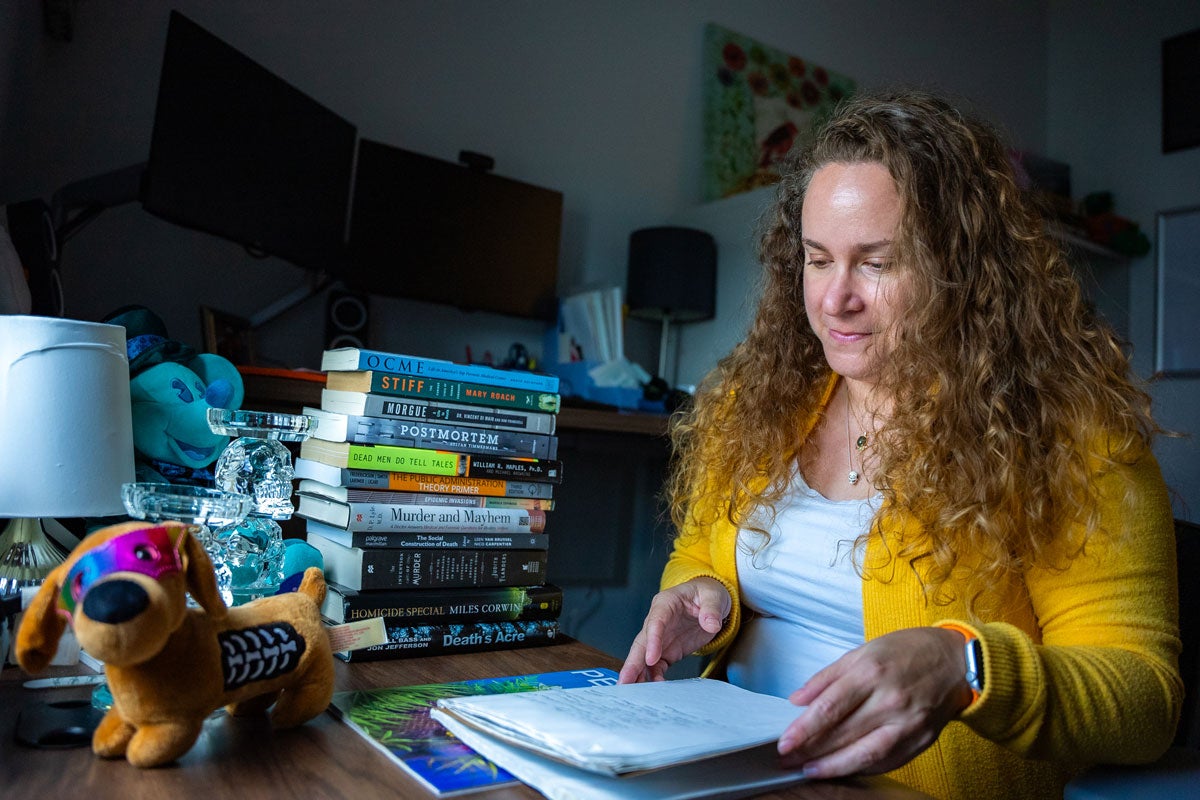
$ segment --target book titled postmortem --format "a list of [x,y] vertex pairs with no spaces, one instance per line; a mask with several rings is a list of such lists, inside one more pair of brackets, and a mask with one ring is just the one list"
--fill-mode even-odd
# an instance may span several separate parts
[[470,453],[483,453],[509,457],[544,459],[557,457],[557,437],[552,435],[414,420],[393,419],[341,413],[306,406],[302,412],[316,420],[315,437],[326,441],[362,444],[379,444]]

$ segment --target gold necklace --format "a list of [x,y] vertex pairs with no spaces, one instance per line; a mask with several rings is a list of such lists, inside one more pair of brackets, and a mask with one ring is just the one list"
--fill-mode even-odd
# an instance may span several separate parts
[[851,411],[848,388],[846,394],[846,434],[848,453],[848,466],[849,470],[847,476],[848,482],[853,486],[857,484],[860,478],[860,474],[854,467],[853,453],[855,448],[860,455],[860,467],[861,465],[861,454],[868,444],[868,438],[865,432],[859,435],[852,448],[851,442],[850,423]]

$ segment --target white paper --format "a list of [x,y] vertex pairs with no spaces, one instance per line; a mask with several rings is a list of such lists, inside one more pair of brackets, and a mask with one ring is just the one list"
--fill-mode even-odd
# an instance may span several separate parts
[[439,701],[438,707],[470,725],[511,743],[592,771],[612,775],[676,764],[776,741],[802,709],[782,698],[755,693],[718,680],[693,679],[584,688],[570,691],[452,698]]
[[770,790],[802,782],[804,778],[801,769],[780,769],[775,745],[771,743],[746,750],[673,767],[621,776],[606,776],[579,769],[501,741],[466,725],[435,708],[430,715],[467,745],[552,800],[697,800],[738,798],[761,794]]
[[578,344],[584,361],[599,363],[605,363],[624,358],[622,291],[619,287],[607,287],[576,292],[562,299],[560,305],[560,330]]

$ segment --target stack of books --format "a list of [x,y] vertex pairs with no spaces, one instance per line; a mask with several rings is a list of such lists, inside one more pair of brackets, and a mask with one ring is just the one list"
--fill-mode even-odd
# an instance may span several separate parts
[[306,520],[307,540],[322,552],[329,589],[322,613],[334,624],[382,616],[388,643],[337,654],[350,661],[472,652],[549,644],[557,634],[563,591],[547,581],[549,538],[546,527],[556,485],[562,482],[562,466],[557,457],[556,415],[560,407],[557,376],[352,348],[326,350],[320,367],[328,373],[320,407],[303,410],[317,420],[312,436],[302,444],[295,465],[299,516]]

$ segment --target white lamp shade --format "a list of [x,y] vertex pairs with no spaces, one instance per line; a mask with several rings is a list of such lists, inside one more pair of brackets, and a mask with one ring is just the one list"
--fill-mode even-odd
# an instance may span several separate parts
[[81,517],[122,514],[121,485],[134,480],[134,458],[126,330],[121,326],[47,317],[0,315],[0,517]]

